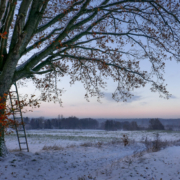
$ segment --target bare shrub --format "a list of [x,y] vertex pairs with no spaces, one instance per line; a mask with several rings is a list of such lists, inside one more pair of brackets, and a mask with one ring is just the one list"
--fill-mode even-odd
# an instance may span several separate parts
[[146,136],[144,143],[146,147],[147,150],[150,150],[152,147],[152,141],[149,141],[147,137]]
[[144,143],[146,147],[147,151],[157,152],[157,151],[161,150],[161,149],[171,145],[175,145],[175,141],[171,142],[170,142],[166,140],[167,141],[162,141],[160,138],[159,133],[156,133],[155,136],[154,140],[148,140],[148,139],[146,136]]
[[152,150],[153,151],[155,152],[160,150],[162,147],[162,141],[160,140],[159,133],[156,133],[155,136],[155,140],[153,141],[152,142],[153,147]]
[[129,141],[128,136],[124,134],[122,140],[124,144],[124,146],[128,145]]
[[175,141],[174,141],[171,143],[166,140],[167,141],[162,141],[160,138],[159,133],[157,133],[156,132],[154,141],[152,141],[152,145],[153,145],[152,151],[155,152],[161,150],[161,149],[174,144]]

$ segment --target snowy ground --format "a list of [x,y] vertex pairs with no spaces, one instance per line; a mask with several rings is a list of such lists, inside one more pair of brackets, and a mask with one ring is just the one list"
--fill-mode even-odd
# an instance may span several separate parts
[[[180,146],[171,146],[158,152],[146,153],[146,147],[144,143],[145,137],[152,140],[154,139],[157,132],[137,131],[127,132],[129,131],[102,131],[88,130],[84,131],[78,130],[29,130],[27,133],[30,152],[18,152],[17,136],[14,134],[6,136],[6,144],[10,152],[8,156],[0,159],[0,180],[8,179],[9,180],[56,180],[60,179],[65,180],[87,180],[91,179],[102,180],[110,180],[108,179],[117,180],[117,179],[124,180],[139,180],[143,179],[148,180],[180,180]],[[161,140],[166,141],[164,140],[172,141],[180,139],[180,132],[167,132],[159,131]],[[125,148],[122,142],[123,133],[128,136],[130,142]]]

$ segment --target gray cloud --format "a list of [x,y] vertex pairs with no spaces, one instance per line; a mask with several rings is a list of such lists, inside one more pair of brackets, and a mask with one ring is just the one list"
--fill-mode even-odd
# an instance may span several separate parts
[[146,102],[142,102],[139,104],[144,105],[149,104]]
[[173,95],[171,95],[170,98],[175,99],[177,99],[177,97]]
[[72,104],[69,106],[75,107],[77,105]]
[[[130,103],[136,101],[141,100],[142,97],[138,95],[135,95],[131,97],[132,98],[127,99],[126,103]],[[104,92],[104,98],[109,101],[115,102],[115,101],[112,97],[112,93],[110,93]]]
[[116,101],[112,98],[112,93],[105,93],[104,91],[103,95],[104,93],[104,98],[109,101],[114,101],[112,102]]
[[137,95],[135,95],[130,99],[131,98],[127,99],[128,104],[129,103],[130,103],[134,101],[137,101],[141,99],[141,96]]

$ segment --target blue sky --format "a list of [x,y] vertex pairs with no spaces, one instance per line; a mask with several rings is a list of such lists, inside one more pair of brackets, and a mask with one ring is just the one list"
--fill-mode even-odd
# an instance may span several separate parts
[[[133,91],[134,97],[126,102],[118,102],[118,103],[111,98],[112,91],[113,93],[117,85],[109,78],[108,83],[106,90],[103,90],[105,96],[101,99],[101,103],[97,102],[97,98],[90,98],[90,102],[87,102],[84,98],[85,91],[81,83],[76,83],[75,85],[69,86],[69,77],[64,77],[58,85],[59,88],[63,88],[66,90],[63,94],[61,98],[63,102],[63,107],[60,107],[58,103],[41,103],[41,107],[36,109],[32,112],[24,114],[24,116],[34,117],[38,117],[42,116],[46,118],[57,118],[59,114],[65,117],[74,116],[81,118],[85,117],[98,118],[157,118],[180,118],[180,64],[175,61],[167,61],[164,75],[165,79],[165,84],[167,84],[167,88],[172,96],[169,100],[160,98],[158,93],[152,93],[150,90],[150,84],[148,84],[143,88],[136,89]],[[31,82],[27,83],[27,87],[19,87],[19,93],[22,94],[28,93],[29,94],[39,94],[38,90],[35,91],[35,88]],[[141,66],[148,69],[149,65],[147,63]]]
[[[99,118],[157,118],[180,118],[180,64],[175,61],[166,61],[165,73],[164,76],[165,80],[165,84],[167,84],[167,90],[173,95],[169,100],[160,98],[158,93],[152,93],[150,90],[150,84],[148,84],[143,88],[136,89],[131,93],[135,96],[126,102],[118,102],[118,103],[111,98],[111,94],[115,91],[117,85],[110,79],[108,80],[107,89],[103,90],[105,98],[101,99],[101,103],[97,102],[97,98],[90,98],[88,103],[84,97],[85,91],[83,85],[79,81],[74,85],[70,86],[68,77],[64,77],[58,85],[59,88],[63,88],[66,90],[63,94],[61,98],[63,103],[63,108],[57,103],[41,103],[41,107],[36,109],[32,112],[24,114],[24,116],[34,117],[38,117],[42,116],[48,118],[57,118],[59,114],[65,116],[63,117],[76,116],[80,118],[86,117]],[[39,95],[40,93],[37,89],[35,92],[35,88],[31,82],[29,82],[26,87],[19,87],[19,94],[35,94]],[[142,70],[149,70],[150,64],[146,61],[142,61],[140,65],[142,68]],[[37,50],[34,50],[29,53],[23,57],[29,58]],[[114,41],[114,43],[109,43],[109,47],[117,47],[117,45]],[[127,45],[124,46],[125,50],[132,46]],[[124,31],[126,29],[124,25]],[[143,41],[144,44],[147,41]]]

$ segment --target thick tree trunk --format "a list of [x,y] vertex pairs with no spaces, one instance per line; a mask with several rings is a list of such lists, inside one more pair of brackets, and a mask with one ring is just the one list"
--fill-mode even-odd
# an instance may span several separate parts
[[5,144],[4,133],[4,125],[3,127],[1,123],[0,125],[0,134],[1,132],[0,141],[0,157],[3,157],[7,155],[8,153],[8,151]]
[[[3,60],[7,63],[5,63],[2,69],[4,70],[0,71],[0,97],[4,97],[4,94],[8,94],[9,91],[13,82],[14,73],[16,69],[17,63],[20,56],[19,54],[14,54],[12,53],[6,57],[8,58]],[[7,153],[8,152],[6,146],[5,147],[4,132],[4,127],[1,122],[0,127],[0,131],[1,135],[0,140],[0,156],[5,156]],[[3,113],[3,110],[0,110],[0,117]],[[6,102],[6,98],[5,101],[3,102]]]
[[[6,155],[8,152],[7,148],[6,148],[4,136],[5,132],[4,133],[5,128],[3,124],[3,121],[6,119],[3,119],[0,121],[0,157],[6,156]],[[0,91],[1,103],[7,104],[6,103],[6,99],[7,100],[4,96],[5,92],[7,94],[11,86],[11,84],[10,82],[8,86],[6,85],[8,84],[4,82],[3,84],[6,84],[4,87],[5,87],[4,89],[3,86],[2,86],[0,87]],[[5,109],[0,109],[0,117],[2,118],[4,113]],[[9,81],[5,81],[7,82]],[[1,83],[2,85],[2,81]]]
[[[8,151],[5,144],[4,134],[5,132],[4,133],[5,128],[3,124],[3,120],[1,120],[0,125],[0,157],[2,157],[7,156],[5,155],[9,152]],[[4,113],[4,109],[0,109],[0,116],[2,117]],[[1,103],[5,103],[6,101],[7,100],[2,98],[1,101]],[[1,98],[2,96],[3,95],[0,96]]]

